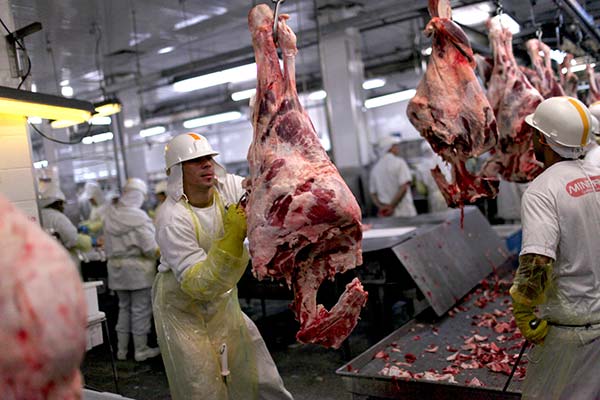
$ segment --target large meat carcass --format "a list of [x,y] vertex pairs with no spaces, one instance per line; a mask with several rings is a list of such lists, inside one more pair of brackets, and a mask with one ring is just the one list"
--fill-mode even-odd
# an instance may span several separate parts
[[544,98],[548,98],[558,96],[564,96],[565,94],[562,88],[557,81],[551,64],[550,49],[546,44],[537,39],[531,39],[526,42],[527,50],[535,70],[539,78],[537,85],[535,86],[538,91]]
[[296,37],[286,23],[287,15],[281,15],[278,24],[278,44],[282,52],[284,70],[282,74],[275,44],[272,37],[273,13],[268,6],[261,4],[252,9],[248,17],[258,71],[256,96],[253,111],[254,136],[248,154],[251,182],[250,192],[247,206],[249,242],[254,274],[259,278],[284,278],[293,288],[295,297],[292,308],[302,327],[296,337],[301,342],[317,343],[327,347],[338,348],[355,326],[368,296],[357,278],[350,282],[336,305],[329,311],[317,304],[316,295],[321,283],[362,263],[361,242],[361,211],[353,195],[322,147],[310,119],[300,104],[296,90],[295,73]]
[[[560,83],[566,95],[572,97],[577,98],[578,78],[576,74],[571,71],[571,62],[574,58],[572,54],[567,53],[563,61],[560,66]],[[567,71],[563,72],[564,68]]]
[[432,54],[424,77],[418,85],[415,97],[408,103],[407,114],[411,122],[432,147],[444,160],[452,165],[454,182],[448,183],[438,168],[431,171],[449,206],[455,207],[470,203],[481,197],[493,197],[497,194],[498,180],[494,177],[486,177],[475,174],[467,170],[465,163],[470,158],[479,156],[495,146],[498,134],[493,111],[474,73],[476,62],[468,39],[462,30],[451,19],[451,10],[448,0],[429,0],[429,11],[432,17],[425,29],[425,34],[432,37]]
[[492,156],[486,163],[484,169],[488,175],[500,174],[505,180],[516,182],[529,182],[542,171],[541,165],[535,158],[532,141],[534,129],[525,122],[525,116],[534,112],[543,99],[539,92],[535,89],[522,72],[518,65],[513,53],[512,44],[512,34],[510,30],[502,26],[500,18],[495,17],[488,21],[489,37],[493,48],[494,62],[492,73],[488,86],[487,96],[495,114],[499,133],[498,144],[494,150]]
[[0,318],[0,398],[15,400],[43,399],[50,400],[71,400],[80,399],[82,394],[82,381],[79,369],[85,350],[87,315],[83,289],[78,273],[68,254],[57,241],[49,236],[4,198],[0,196]]

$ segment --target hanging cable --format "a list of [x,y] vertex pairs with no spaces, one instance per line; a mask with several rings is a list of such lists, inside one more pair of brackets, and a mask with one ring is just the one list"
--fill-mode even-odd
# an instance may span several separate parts
[[[141,68],[139,54],[137,24],[136,14],[134,5],[132,0],[130,0],[130,4],[132,16],[132,27],[134,36],[135,44],[135,50],[136,72],[136,81],[137,87],[141,88],[140,82],[141,74]],[[139,89],[137,92],[140,104],[140,120],[142,127],[144,124],[144,120],[145,108],[143,99],[143,95],[141,89]]]
[[541,42],[542,36],[542,29],[541,24],[536,23],[534,7],[535,6],[537,1],[535,0],[530,0],[530,15],[533,27],[536,29],[535,33],[537,40]]
[[94,33],[96,37],[95,44],[94,59],[95,65],[98,75],[99,87],[103,97],[103,99],[106,99],[106,92],[104,80],[104,73],[102,68],[101,70],[100,59],[100,47],[102,36],[102,30],[95,21],[92,27]]
[[[18,91],[22,86],[31,73],[31,60],[26,49],[21,41],[15,38],[15,42],[19,48],[23,51],[26,57],[27,61],[27,69],[25,74],[22,78],[21,76],[21,81],[17,87]],[[1,18],[0,17],[0,22],[6,31],[9,35],[12,35],[12,32],[10,30]]]
[[559,8],[557,11],[556,22],[555,32],[556,36],[557,48],[560,48],[561,30],[562,25],[563,27],[564,20],[562,12]]
[[34,131],[47,140],[61,144],[69,145],[73,145],[81,143],[84,137],[85,137],[90,133],[91,129],[91,124],[88,124],[88,128],[86,132],[80,138],[73,141],[64,141],[59,139],[53,138],[44,133],[32,124],[29,121],[28,124]]

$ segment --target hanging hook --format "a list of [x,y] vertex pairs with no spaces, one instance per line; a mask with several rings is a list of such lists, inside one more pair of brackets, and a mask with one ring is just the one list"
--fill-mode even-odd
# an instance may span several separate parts
[[496,7],[496,15],[502,15],[503,13],[503,7],[502,0],[497,0],[495,1]]
[[286,1],[284,0],[272,0],[272,1],[275,5],[274,19],[273,24],[273,39],[276,44],[278,39],[277,30],[278,22],[280,10],[280,5],[284,3]]
[[537,40],[541,42],[542,41],[542,37],[543,33],[542,29],[540,25],[538,25],[535,33],[536,35]]

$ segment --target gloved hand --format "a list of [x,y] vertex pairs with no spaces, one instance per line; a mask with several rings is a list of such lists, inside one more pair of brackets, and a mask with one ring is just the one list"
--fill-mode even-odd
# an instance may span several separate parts
[[[548,332],[548,322],[542,319],[538,319],[534,313],[534,306],[528,306],[517,302],[513,302],[513,312],[517,326],[525,338],[531,342],[537,344],[541,344]],[[538,322],[537,326],[534,325]]]
[[243,242],[247,232],[247,224],[245,210],[241,207],[235,204],[229,206],[225,213],[223,220],[224,226],[224,236],[216,243],[218,248],[236,257],[241,257],[243,250]]
[[89,227],[87,225],[83,224],[78,226],[78,232],[84,234],[89,234]]

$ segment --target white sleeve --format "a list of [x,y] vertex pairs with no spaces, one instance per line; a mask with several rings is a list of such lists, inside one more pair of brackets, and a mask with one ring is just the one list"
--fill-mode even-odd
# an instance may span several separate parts
[[245,190],[242,186],[242,182],[244,178],[240,176],[228,173],[223,183],[223,192],[224,200],[225,204],[237,203],[245,192]]
[[154,255],[158,246],[156,242],[155,235],[155,229],[152,222],[149,217],[145,223],[137,227],[135,231],[136,240],[139,247],[143,254],[148,257],[155,257]]
[[522,248],[520,255],[529,254],[537,254],[546,256],[556,260],[556,252],[560,236],[557,211],[553,201],[549,198],[538,192],[526,191],[522,198],[521,207],[521,215],[523,231]]
[[55,216],[54,229],[59,236],[62,243],[67,249],[71,249],[77,245],[78,239],[78,234],[77,229],[69,219],[63,214],[57,212]]
[[176,278],[180,283],[184,272],[190,267],[206,259],[207,255],[205,251],[198,244],[192,221],[188,223],[174,223],[159,227],[157,234],[157,240],[161,253],[161,263],[167,265],[174,273]]
[[397,163],[398,184],[401,185],[412,182],[412,176],[409,168],[407,163],[402,159],[398,157],[396,157],[397,159],[396,163]]

